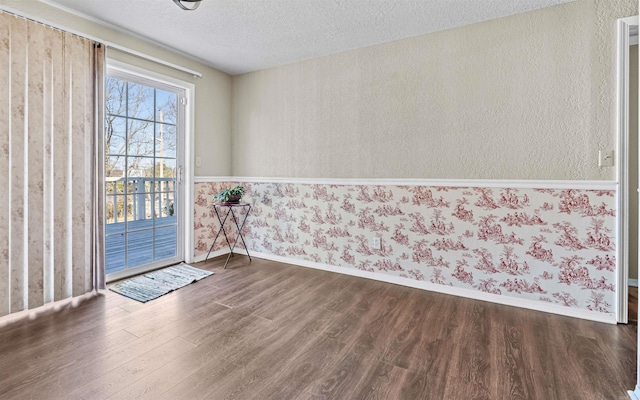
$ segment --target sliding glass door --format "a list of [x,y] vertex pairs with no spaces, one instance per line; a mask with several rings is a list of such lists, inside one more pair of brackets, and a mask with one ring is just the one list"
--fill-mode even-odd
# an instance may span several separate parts
[[181,210],[182,188],[182,154],[184,131],[184,113],[181,99],[184,99],[184,90],[118,70],[109,69],[106,82],[105,161],[106,264],[107,280],[113,280],[184,260],[181,242],[178,238],[182,236]]

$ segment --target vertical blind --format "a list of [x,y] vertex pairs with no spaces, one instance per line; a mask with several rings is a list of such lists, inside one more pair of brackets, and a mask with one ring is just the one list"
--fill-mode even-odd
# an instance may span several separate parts
[[89,40],[5,13],[0,13],[0,316],[40,306],[46,303],[80,295],[103,287],[103,275],[101,187],[101,126],[104,49]]

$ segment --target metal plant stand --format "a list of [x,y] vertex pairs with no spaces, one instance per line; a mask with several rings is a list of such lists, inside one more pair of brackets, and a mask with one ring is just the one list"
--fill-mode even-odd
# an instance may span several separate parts
[[[205,261],[207,260],[220,234],[223,233],[230,250],[230,252],[224,264],[224,270],[226,268],[231,256],[232,256],[239,237],[241,239],[250,261],[252,260],[247,246],[242,235],[242,229],[244,226],[251,209],[251,205],[247,203],[214,203],[213,207],[217,218],[220,224],[220,227],[207,254]],[[232,245],[228,238],[226,231],[224,226],[230,214],[238,232]],[[233,208],[248,208],[244,216],[240,224]],[[224,219],[221,218],[219,209],[220,210],[225,208],[227,209]]]

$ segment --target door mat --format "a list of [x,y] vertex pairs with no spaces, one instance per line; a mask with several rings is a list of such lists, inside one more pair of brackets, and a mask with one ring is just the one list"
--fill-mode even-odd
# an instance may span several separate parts
[[109,287],[110,290],[119,294],[144,303],[162,296],[175,290],[205,278],[213,274],[213,272],[204,270],[184,264],[174,266],[155,271],[139,276],[115,283]]

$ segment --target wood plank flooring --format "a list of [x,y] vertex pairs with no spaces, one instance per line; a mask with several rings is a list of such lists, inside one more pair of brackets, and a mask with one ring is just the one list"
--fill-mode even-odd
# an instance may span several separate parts
[[609,325],[472,300],[257,259],[235,255],[226,270],[221,269],[226,256],[195,265],[212,271],[216,274],[144,305],[108,291],[80,303],[42,312],[36,317],[0,323],[0,399],[13,399],[377,399],[627,399],[626,390],[635,387],[636,325]]

